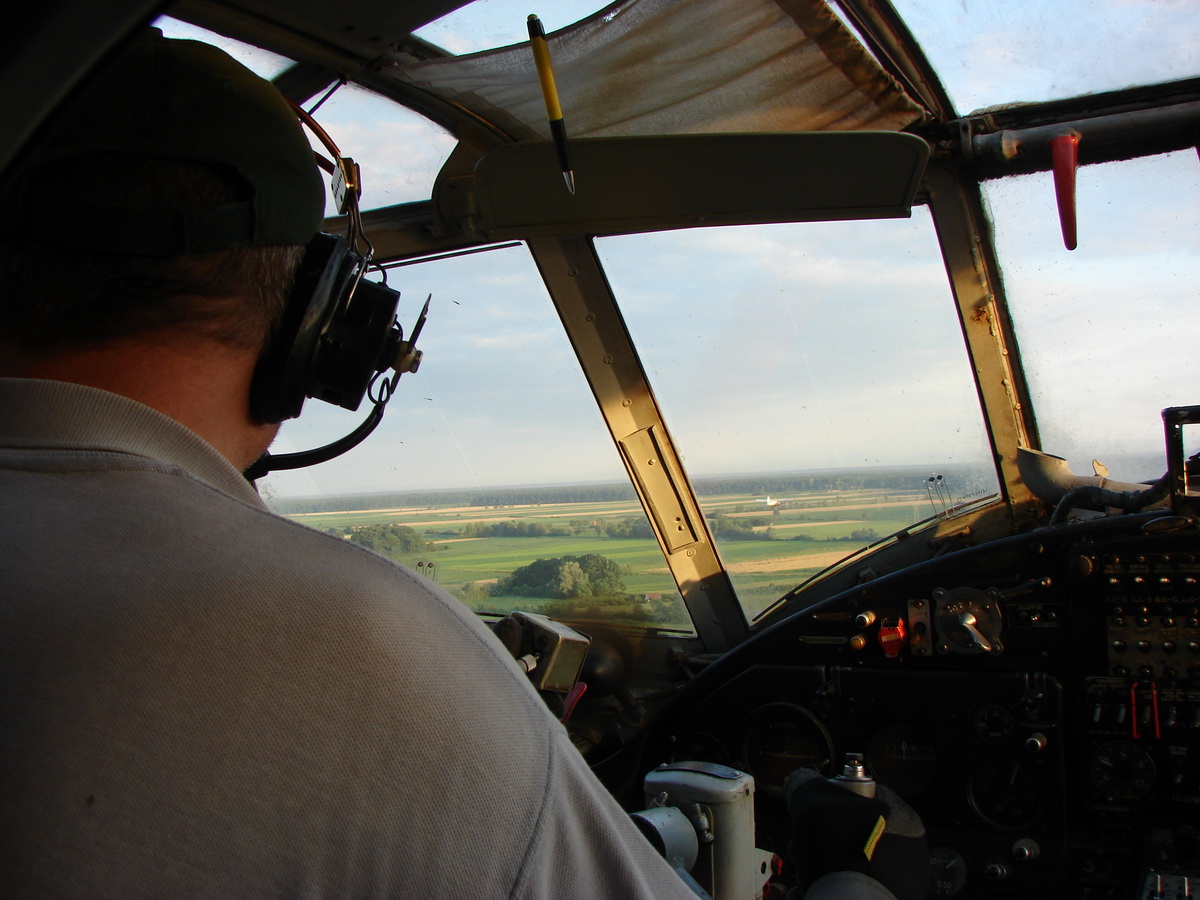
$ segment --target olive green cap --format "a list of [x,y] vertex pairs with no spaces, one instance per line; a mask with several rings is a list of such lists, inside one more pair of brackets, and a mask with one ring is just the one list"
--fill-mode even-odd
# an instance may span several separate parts
[[52,189],[55,159],[96,154],[121,154],[135,163],[141,157],[221,165],[235,170],[251,189],[250,200],[210,210],[186,211],[148,211],[113,207],[72,206],[66,197],[42,202],[40,190],[25,182],[19,216],[7,220],[5,233],[109,252],[169,256],[241,246],[306,245],[322,228],[325,189],[311,147],[292,108],[273,85],[250,71],[221,50],[199,41],[166,39],[159,30],[148,27],[103,63],[53,118],[47,130],[34,141],[25,163],[38,167],[37,181]]

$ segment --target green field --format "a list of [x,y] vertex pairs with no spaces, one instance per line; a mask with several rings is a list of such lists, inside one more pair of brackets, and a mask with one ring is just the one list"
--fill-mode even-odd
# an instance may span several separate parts
[[[686,615],[657,544],[648,537],[613,537],[607,530],[637,521],[646,530],[644,513],[633,499],[598,502],[526,503],[507,505],[418,505],[296,513],[288,516],[316,529],[346,535],[365,525],[404,525],[416,531],[428,544],[421,552],[390,554],[455,594],[474,609],[485,612],[562,607],[565,601],[585,609],[591,600],[558,601],[544,597],[490,596],[493,584],[536,560],[599,554],[622,566],[625,605],[608,609],[616,618],[655,622],[666,627],[687,627]],[[769,508],[752,495],[730,494],[702,497],[702,506],[744,608],[752,615],[804,580],[844,556],[929,514],[927,499],[917,491],[845,490],[813,492],[788,498],[783,504]],[[472,536],[497,525],[540,527],[561,533],[533,536]]]

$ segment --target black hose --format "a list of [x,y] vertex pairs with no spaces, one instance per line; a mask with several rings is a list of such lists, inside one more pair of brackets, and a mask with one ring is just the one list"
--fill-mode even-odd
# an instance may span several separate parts
[[1065,520],[1067,514],[1072,508],[1079,507],[1098,510],[1109,508],[1119,509],[1124,512],[1135,513],[1164,499],[1169,493],[1169,478],[1164,476],[1148,488],[1140,491],[1112,491],[1096,485],[1083,486],[1069,491],[1061,497],[1050,519],[1050,525],[1058,524]]

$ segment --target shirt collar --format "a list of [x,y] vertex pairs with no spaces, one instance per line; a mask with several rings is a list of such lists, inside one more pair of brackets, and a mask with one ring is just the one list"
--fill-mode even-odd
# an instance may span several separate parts
[[94,450],[125,453],[149,458],[184,470],[194,477],[235,498],[259,506],[264,506],[252,484],[208,442],[175,420],[151,408],[119,394],[72,383],[33,379],[0,378],[0,446],[9,448]]

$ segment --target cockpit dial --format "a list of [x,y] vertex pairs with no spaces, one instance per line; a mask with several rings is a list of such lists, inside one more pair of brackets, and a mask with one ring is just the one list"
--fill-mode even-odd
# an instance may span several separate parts
[[829,776],[834,754],[832,739],[826,727],[806,708],[791,703],[779,702],[765,705],[753,711],[746,720],[742,745],[743,758],[748,772],[754,776],[757,789],[768,796],[782,798],[784,784],[789,774],[799,768],[812,767]]

